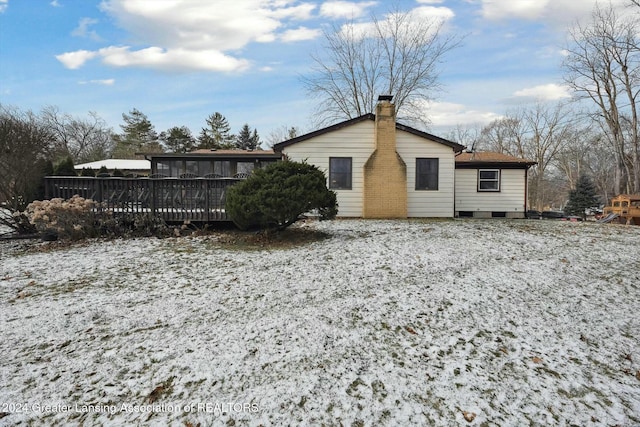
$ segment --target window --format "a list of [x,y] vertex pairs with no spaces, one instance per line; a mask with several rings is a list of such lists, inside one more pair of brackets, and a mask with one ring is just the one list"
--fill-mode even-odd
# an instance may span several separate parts
[[164,160],[158,162],[156,166],[156,173],[162,174],[166,176],[177,177],[182,173],[182,161],[178,160]]
[[239,173],[244,173],[249,174],[253,171],[254,167],[254,163],[252,162],[238,162],[237,165],[236,172]]
[[500,191],[500,170],[478,170],[478,191],[483,192],[489,192],[491,191],[496,192]]
[[193,174],[197,176],[199,175],[198,166],[199,161],[187,160],[186,163],[186,173]]
[[416,181],[415,190],[438,190],[439,168],[439,158],[416,158]]
[[329,159],[329,189],[343,189],[352,190],[352,158],[343,158],[333,157]]
[[229,161],[216,161],[215,160],[214,165],[213,173],[217,174],[224,177],[230,177],[231,175],[231,162]]

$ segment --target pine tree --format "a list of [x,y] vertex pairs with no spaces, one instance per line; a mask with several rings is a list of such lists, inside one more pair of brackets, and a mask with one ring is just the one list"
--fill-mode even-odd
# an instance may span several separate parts
[[584,219],[586,219],[586,209],[597,206],[599,203],[596,190],[594,185],[590,178],[586,175],[583,174],[579,176],[575,189],[569,192],[569,199],[564,211],[566,215],[575,215],[580,216]]
[[232,148],[234,137],[230,133],[230,127],[226,118],[217,111],[206,119],[207,127],[203,128],[202,129],[198,138],[198,148],[203,149],[223,149]]
[[236,138],[236,148],[244,150],[256,150],[260,142],[258,134],[256,129],[252,130],[248,124],[244,124]]
[[124,134],[115,135],[116,146],[114,150],[114,158],[135,158],[135,153],[143,151],[148,151],[153,152],[158,151],[158,136],[153,125],[145,114],[134,108],[128,114],[122,113],[124,124],[120,126]]
[[54,167],[53,175],[58,176],[77,176],[77,172],[75,171],[74,164],[72,159],[69,155]]
[[195,145],[195,139],[192,135],[190,129],[185,126],[179,127],[175,126],[160,134],[160,139],[165,147],[172,153],[186,153],[192,151]]

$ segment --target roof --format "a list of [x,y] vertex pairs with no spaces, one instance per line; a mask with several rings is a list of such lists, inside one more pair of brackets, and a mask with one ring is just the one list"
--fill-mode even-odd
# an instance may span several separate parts
[[197,149],[185,154],[205,154],[228,155],[245,155],[268,154],[274,154],[274,150],[251,150],[229,149]]
[[[369,113],[353,119],[347,120],[319,130],[291,139],[279,143],[274,145],[273,148],[276,152],[280,152],[285,148],[291,145],[328,133],[356,124],[368,120],[375,121],[375,114]],[[415,135],[450,147],[456,152],[461,151],[466,147],[454,142],[416,129],[396,122],[396,129],[404,131]]]
[[472,152],[462,152],[455,157],[456,168],[463,168],[467,167],[471,168],[480,166],[485,167],[520,168],[526,168],[526,169],[538,163],[529,160],[498,152],[482,151],[476,151]]
[[188,153],[168,153],[152,154],[148,155],[151,159],[182,158],[180,159],[191,158],[207,158],[230,159],[280,159],[282,155],[271,150],[252,150],[216,149],[199,149]]
[[612,198],[612,200],[620,200],[627,199],[630,201],[640,201],[640,194],[620,194]]
[[99,169],[103,167],[110,170],[118,169],[121,170],[151,170],[151,164],[149,160],[120,159],[107,159],[81,164],[75,165],[73,169],[80,170],[84,168],[89,169]]

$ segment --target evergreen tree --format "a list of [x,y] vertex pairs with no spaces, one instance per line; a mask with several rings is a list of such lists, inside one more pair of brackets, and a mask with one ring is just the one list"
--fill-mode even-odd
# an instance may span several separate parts
[[72,158],[69,156],[64,159],[54,167],[53,175],[58,176],[78,176],[74,168],[74,164]]
[[193,150],[196,142],[189,128],[185,126],[179,127],[175,126],[160,134],[160,139],[163,145],[167,148],[169,152],[176,153],[186,153]]
[[96,176],[101,177],[111,176],[106,166],[101,166],[99,170],[97,172]]
[[225,205],[226,211],[236,225],[242,229],[246,229],[256,227],[266,229],[284,229],[298,220],[303,213],[317,210],[320,219],[333,219],[337,213],[336,193],[326,188],[326,175],[315,166],[304,163],[289,161],[280,161],[263,168],[256,169],[249,178],[229,188]]
[[244,124],[237,136],[235,144],[237,149],[248,150],[254,150],[258,148],[259,142],[259,137],[256,129],[254,129],[252,133],[250,126],[248,124]]
[[95,177],[95,171],[91,168],[85,168],[83,167],[81,171],[80,176],[85,177]]
[[134,108],[128,114],[122,113],[124,124],[120,126],[123,132],[122,134],[113,136],[116,143],[114,151],[114,158],[135,158],[135,153],[144,151],[155,152],[159,150],[158,136],[153,125],[145,114]]
[[575,215],[580,216],[584,219],[586,219],[586,209],[597,206],[599,203],[596,190],[594,185],[590,178],[586,175],[583,174],[579,176],[575,189],[570,191],[569,195],[569,199],[564,211],[566,215]]
[[234,136],[230,132],[230,127],[226,118],[217,111],[206,119],[207,127],[203,128],[202,129],[198,138],[198,148],[203,149],[227,149],[233,147]]

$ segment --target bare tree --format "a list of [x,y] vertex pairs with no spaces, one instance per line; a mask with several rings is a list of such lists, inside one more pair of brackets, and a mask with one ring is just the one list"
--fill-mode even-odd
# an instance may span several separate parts
[[373,16],[370,24],[349,23],[325,33],[326,45],[324,55],[311,55],[316,66],[302,80],[309,94],[319,100],[317,119],[319,125],[357,117],[374,111],[378,94],[393,94],[399,119],[425,125],[429,122],[424,113],[424,105],[440,87],[438,66],[443,60],[446,54],[461,43],[460,36],[445,34],[443,19],[426,18],[411,11],[407,12],[397,10],[387,14],[382,20]]
[[467,147],[467,150],[475,151],[481,143],[482,133],[482,127],[478,124],[474,124],[466,126],[458,124],[455,128],[450,131],[445,137],[450,140],[458,143]]
[[579,98],[591,101],[597,109],[592,117],[601,124],[615,155],[615,188],[617,193],[630,192],[640,192],[640,148],[638,112],[638,99],[640,92],[640,50],[639,46],[640,22],[636,14],[625,18],[618,15],[612,6],[605,8],[596,5],[589,25],[575,24],[570,33],[570,44],[564,64],[566,82],[573,88]]
[[566,117],[570,117],[565,106],[560,103],[554,106],[538,103],[533,108],[516,110],[506,114],[504,118],[494,121],[482,131],[482,141],[486,148],[503,153],[537,162],[530,170],[529,177],[530,181],[529,190],[530,205],[540,209],[544,207],[547,201],[546,194],[547,187],[546,173],[564,143],[572,139],[575,133],[573,123]]
[[275,144],[297,137],[302,133],[298,127],[292,126],[283,125],[272,130],[266,138],[265,145],[272,148]]
[[66,113],[61,113],[57,107],[49,106],[42,109],[42,121],[54,137],[58,157],[65,157],[70,156],[75,163],[79,163],[105,159],[109,157],[114,145],[111,129],[107,126],[106,122],[93,112],[89,112],[88,118],[78,118]]
[[49,160],[52,147],[53,136],[43,124],[39,117],[31,112],[25,112],[0,105],[0,161],[0,217],[0,224],[25,232],[29,225],[24,215],[19,215],[31,201],[43,197],[43,185],[42,178],[52,166]]

